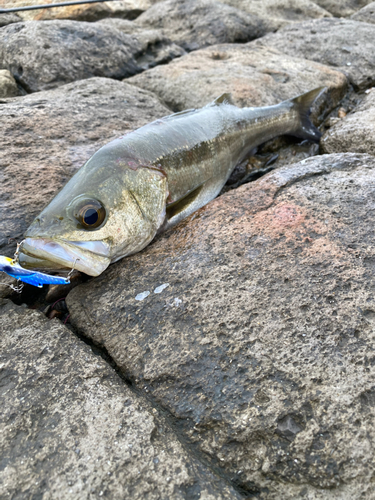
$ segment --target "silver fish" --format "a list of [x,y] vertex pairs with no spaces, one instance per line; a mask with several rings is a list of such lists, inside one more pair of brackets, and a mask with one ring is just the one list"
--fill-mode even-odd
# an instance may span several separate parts
[[318,142],[321,135],[309,119],[310,107],[324,88],[318,88],[300,96],[273,106],[254,108],[238,108],[232,103],[230,94],[224,94],[204,108],[188,110],[159,119],[107,144],[95,153],[64,187],[28,228],[19,258],[22,267],[44,270],[76,269],[92,276],[100,275],[111,263],[141,250],[150,243],[158,231],[171,227],[207,203],[218,195],[236,165],[242,161],[254,147],[278,135],[288,134]]

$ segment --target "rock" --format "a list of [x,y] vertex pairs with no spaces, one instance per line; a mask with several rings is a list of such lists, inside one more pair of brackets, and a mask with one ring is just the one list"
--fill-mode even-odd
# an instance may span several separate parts
[[103,78],[94,78],[69,84],[54,90],[41,92],[1,102],[0,127],[0,162],[2,175],[0,196],[1,200],[1,219],[0,240],[1,254],[12,256],[15,249],[15,241],[8,245],[8,239],[13,238],[20,241],[24,232],[35,217],[74,173],[100,147],[111,140],[169,113],[169,110],[160,104],[156,97],[143,90],[119,81]]
[[[105,347],[117,366],[140,391],[147,391],[149,398],[177,419],[181,434],[192,449],[247,495],[266,500],[285,498],[344,499],[356,497],[372,498],[373,483],[375,344],[374,328],[375,314],[374,280],[375,240],[373,225],[373,199],[375,188],[375,156],[346,153],[314,157],[275,171],[257,181],[223,195],[159,238],[142,252],[113,264],[100,276],[74,289],[66,299],[74,326],[97,344]],[[151,293],[142,300],[134,300],[146,291]],[[156,294],[155,289],[168,283],[161,293]]]
[[1,272],[0,275],[0,299],[14,295],[15,291],[16,290],[14,289],[19,287],[19,283],[13,278],[9,276],[5,273]]
[[351,16],[351,19],[357,21],[375,24],[375,2],[372,2]]
[[240,106],[264,106],[274,104],[320,86],[330,87],[330,106],[335,106],[344,95],[346,88],[346,78],[339,72],[325,66],[298,58],[284,55],[276,49],[255,46],[251,43],[242,45],[227,44],[213,46],[209,48],[193,52],[172,62],[165,66],[159,66],[128,79],[128,82],[156,93],[169,107],[175,111],[204,106],[224,92],[231,92],[235,103]]
[[148,69],[160,64],[167,64],[173,59],[186,54],[185,50],[181,47],[173,42],[163,34],[161,30],[147,29],[139,26],[134,22],[122,19],[105,19],[99,22],[99,23],[116,29],[127,35],[132,35],[139,46],[138,52],[134,53],[137,64],[143,69]]
[[362,90],[375,85],[375,58],[374,45],[375,29],[373,25],[345,19],[319,19],[286,27],[275,33],[267,35],[260,40],[255,40],[252,44],[261,44],[268,47],[273,47],[291,56],[300,57],[331,66],[347,75],[356,90]]
[[0,14],[0,27],[1,27],[14,23],[22,21],[22,18],[16,14],[14,13],[8,13],[6,14]]
[[[118,0],[115,2],[107,2],[92,4],[70,5],[70,6],[31,10],[32,11],[19,11],[18,14],[24,20],[41,20],[68,19],[92,22],[107,17],[114,17],[130,19],[134,19],[153,4],[148,0]],[[28,4],[36,5],[40,5],[61,3],[61,0],[33,0]],[[24,0],[11,0],[11,4],[7,5],[7,8],[26,5]]]
[[368,153],[375,156],[375,87],[364,99],[362,103],[351,113],[341,120],[339,119],[325,134],[321,141],[322,148],[325,153],[346,152]]
[[139,44],[133,38],[103,24],[91,23],[63,20],[40,22],[34,21],[12,24],[0,29],[0,59],[2,68],[7,69],[13,74],[17,82],[21,84],[27,92],[34,92],[54,88],[72,81],[98,76],[121,79],[141,71],[134,58],[134,54],[140,50]]
[[53,499],[126,498],[138,499],[151,498],[167,498],[186,499],[186,491],[199,491],[202,499],[238,499],[242,498],[232,488],[187,453],[166,422],[144,399],[137,396],[102,358],[92,352],[91,348],[78,339],[57,320],[49,321],[39,312],[31,311],[1,300],[1,356],[2,402],[0,414],[2,432],[0,436],[2,475],[0,494],[1,498],[49,498]]
[[275,31],[286,25],[306,20],[327,17],[331,17],[331,14],[326,10],[318,5],[316,1],[304,0],[225,0],[225,3],[244,11],[250,14],[258,16],[265,23],[267,31]]
[[162,29],[167,36],[186,50],[190,51],[220,43],[244,43],[263,35],[265,31],[263,23],[257,16],[251,15],[229,6],[212,0],[168,0],[156,4],[140,16],[136,22],[145,27]]
[[340,0],[339,2],[336,0],[315,0],[315,3],[331,13],[334,17],[349,17],[357,11],[371,2],[373,0]]
[[8,70],[0,70],[0,99],[3,98],[14,97],[19,95],[20,93],[18,89],[17,84],[12,75]]

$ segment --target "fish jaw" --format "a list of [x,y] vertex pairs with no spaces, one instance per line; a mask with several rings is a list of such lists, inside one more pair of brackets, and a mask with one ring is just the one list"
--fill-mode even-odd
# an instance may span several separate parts
[[27,237],[23,242],[19,258],[20,263],[26,267],[42,268],[50,270],[69,270],[74,269],[91,276],[97,276],[103,272],[109,265],[111,261],[109,255],[110,251],[108,245],[100,241],[79,242],[60,240],[54,240],[43,238],[33,238]]

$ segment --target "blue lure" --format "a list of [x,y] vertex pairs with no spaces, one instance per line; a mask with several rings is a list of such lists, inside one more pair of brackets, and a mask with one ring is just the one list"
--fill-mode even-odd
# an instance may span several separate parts
[[69,276],[65,278],[60,276],[55,276],[32,270],[28,270],[22,267],[16,261],[4,256],[0,256],[0,271],[4,272],[10,276],[25,283],[27,283],[40,288],[46,284],[53,284],[58,285],[69,284],[70,282]]

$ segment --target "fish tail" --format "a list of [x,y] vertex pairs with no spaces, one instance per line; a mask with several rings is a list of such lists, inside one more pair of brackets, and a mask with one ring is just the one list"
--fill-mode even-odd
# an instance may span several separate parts
[[320,131],[314,126],[309,117],[311,111],[311,107],[317,97],[321,94],[325,87],[320,87],[287,101],[292,105],[292,109],[297,112],[297,121],[295,130],[293,130],[292,134],[297,137],[317,142],[319,142],[322,135]]

